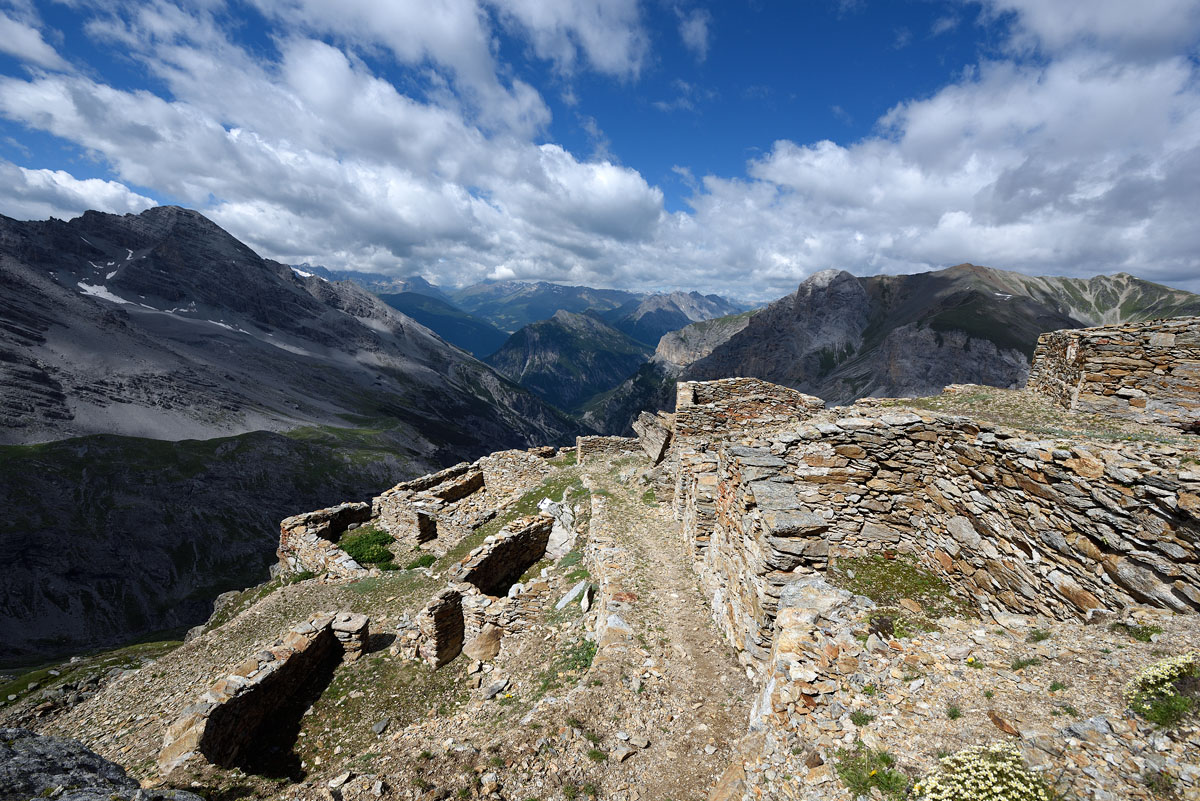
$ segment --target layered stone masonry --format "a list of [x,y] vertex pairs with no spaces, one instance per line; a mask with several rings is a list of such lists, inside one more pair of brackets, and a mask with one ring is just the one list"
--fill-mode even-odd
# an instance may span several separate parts
[[755,378],[730,378],[707,382],[679,382],[670,449],[665,461],[675,474],[674,509],[696,558],[701,559],[715,520],[717,458],[714,444],[725,438],[734,437],[745,431],[761,431],[807,419],[824,408],[824,400]]
[[484,544],[475,549],[449,572],[452,581],[474,584],[483,594],[491,596],[504,596],[525,571],[544,556],[554,520],[549,517],[541,516],[527,516],[514,521],[496,534],[486,538]]
[[[884,551],[911,552],[956,585],[981,608],[1065,618],[1145,604],[1187,613],[1200,610],[1200,473],[1194,465],[1200,449],[1111,447],[1028,439],[1019,432],[988,428],[960,418],[874,411],[857,416],[830,416],[733,442],[712,443],[705,462],[679,461],[680,474],[699,468],[696,476],[684,477],[681,516],[718,624],[751,665],[763,665],[771,649],[780,597],[791,582],[825,569],[832,555]],[[714,497],[712,518],[697,513],[710,486]]]
[[307,571],[318,574],[325,573],[340,578],[360,578],[369,572],[336,545],[341,535],[351,527],[365,522],[371,518],[371,505],[367,503],[344,503],[336,506],[286,518],[280,523],[280,538],[277,555],[281,569],[286,575]]
[[1200,316],[1148,322],[1049,332],[1040,336],[1027,387],[1051,398],[1065,409],[1130,418],[1143,422],[1162,423],[1200,434]]
[[464,621],[461,593],[453,588],[445,588],[417,615],[417,626],[420,638],[414,645],[420,658],[436,670],[453,659],[461,652],[464,641]]
[[449,571],[450,586],[444,589],[417,615],[415,631],[405,633],[399,651],[410,657],[421,659],[435,669],[449,662],[462,652],[464,646],[489,628],[494,639],[524,629],[527,624],[523,608],[529,594],[517,581],[529,568],[544,556],[554,520],[547,516],[527,516],[514,521],[473,550]]
[[637,438],[633,438],[610,436],[581,436],[576,439],[575,450],[578,464],[582,465],[588,462],[589,456],[598,459],[605,459],[634,452],[640,447]]
[[526,451],[514,450],[497,452],[471,463],[463,463],[439,472],[397,485],[373,499],[373,514],[380,526],[398,540],[443,553],[493,516],[519,493],[540,482],[551,470],[545,460],[558,454],[555,448],[534,448]]
[[274,725],[279,710],[311,690],[310,683],[341,661],[357,660],[366,648],[369,635],[369,618],[358,614],[341,612],[319,614],[293,627],[272,645],[254,654],[205,692],[198,702],[182,710],[180,716],[168,729],[158,759],[159,773],[164,776],[191,763],[196,766],[211,763],[225,767],[236,766],[257,750],[260,737]]

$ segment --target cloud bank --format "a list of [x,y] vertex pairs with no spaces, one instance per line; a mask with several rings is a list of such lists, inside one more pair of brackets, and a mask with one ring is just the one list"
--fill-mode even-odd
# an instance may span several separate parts
[[[573,0],[550,4],[524,0],[451,0],[430,4],[384,4],[363,0],[254,0],[269,24],[272,47],[247,48],[234,39],[227,8],[217,0],[178,4],[91,0],[87,33],[99,45],[123,48],[153,79],[154,90],[115,87],[54,49],[31,11],[0,16],[6,51],[25,62],[24,74],[0,76],[0,116],[73,144],[108,169],[113,180],[78,180],[65,172],[1,164],[0,212],[19,217],[69,216],[90,207],[126,213],[151,204],[130,185],[199,209],[264,254],[285,261],[425,276],[447,284],[512,277],[640,288],[699,289],[758,299],[777,297],[817,270],[837,266],[860,274],[919,271],[966,261],[1042,274],[1090,275],[1121,270],[1200,292],[1200,233],[1192,211],[1200,206],[1200,78],[1190,52],[1200,35],[1200,2],[1093,0],[1084,16],[1069,4],[991,0],[966,6],[1006,32],[1003,48],[927,98],[902,99],[879,120],[872,135],[853,143],[776,141],[739,176],[705,176],[696,181],[685,212],[666,212],[662,191],[636,171],[595,154],[590,160],[544,139],[551,112],[542,95],[501,60],[496,38],[501,30],[564,81],[584,72],[633,86],[654,55],[642,11],[634,0]],[[698,61],[713,47],[707,11],[677,11],[678,34]]]

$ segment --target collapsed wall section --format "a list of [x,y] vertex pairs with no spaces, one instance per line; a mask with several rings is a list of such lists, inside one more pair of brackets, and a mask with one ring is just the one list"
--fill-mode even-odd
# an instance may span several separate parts
[[[683,493],[676,504],[718,623],[749,664],[761,664],[770,650],[779,603],[791,582],[824,570],[835,555],[888,550],[913,553],[968,594],[979,607],[1064,618],[1087,616],[1093,609],[1118,609],[1142,603],[1186,613],[1200,610],[1200,473],[1186,461],[1198,454],[1167,447],[1137,450],[1024,439],[1019,433],[986,428],[962,419],[900,412],[824,419],[766,432],[749,442],[712,442],[702,462],[679,461]],[[713,495],[711,518],[698,513],[708,487]]]
[[1048,397],[1069,411],[1099,413],[1168,425],[1200,433],[1200,316],[1129,324],[1050,332],[1040,335],[1027,388]]

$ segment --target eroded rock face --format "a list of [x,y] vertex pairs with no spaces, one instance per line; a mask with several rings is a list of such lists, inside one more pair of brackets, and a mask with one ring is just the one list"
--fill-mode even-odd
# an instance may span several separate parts
[[126,775],[124,768],[101,757],[75,740],[40,735],[24,729],[0,728],[0,801],[26,801],[31,798],[52,797],[69,801],[157,801],[164,798],[179,801],[201,801],[200,796],[180,790],[142,790],[139,783]]

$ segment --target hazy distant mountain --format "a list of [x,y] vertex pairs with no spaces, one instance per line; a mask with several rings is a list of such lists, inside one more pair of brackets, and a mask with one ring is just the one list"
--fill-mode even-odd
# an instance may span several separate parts
[[433,297],[448,303],[448,297],[442,289],[418,275],[396,278],[377,273],[348,270],[331,270],[322,266],[303,263],[293,266],[300,275],[310,274],[332,281],[352,281],[368,291],[378,294],[387,293],[415,293]]
[[566,286],[545,282],[531,283],[511,281],[507,282],[487,282],[449,291],[451,302],[473,315],[487,320],[503,330],[512,332],[531,323],[548,319],[560,310],[579,313],[590,310],[602,313],[641,299],[639,295],[621,290],[596,289],[580,286]]
[[610,324],[637,340],[652,347],[656,346],[662,336],[666,333],[680,329],[694,322],[703,321],[741,312],[742,308],[716,295],[703,295],[694,291],[650,295],[640,300],[631,302],[603,315]]
[[496,370],[561,409],[571,409],[596,394],[611,389],[631,374],[650,356],[650,349],[600,320],[598,316],[558,311],[550,319],[527,325],[512,335],[504,345],[486,360]]
[[470,352],[481,359],[494,352],[507,340],[509,335],[486,321],[475,317],[448,303],[431,296],[414,291],[409,291],[395,294],[381,293],[377,296],[391,307],[400,311],[433,331],[447,341]]
[[641,408],[672,408],[674,382],[679,379],[701,380],[740,375],[758,377],[817,395],[832,403],[845,403],[864,396],[916,396],[934,394],[949,383],[976,383],[1007,387],[1024,385],[1038,335],[1049,330],[1162,317],[1200,314],[1200,296],[1150,283],[1125,274],[1084,279],[1030,277],[1022,274],[965,264],[940,271],[898,276],[856,277],[844,271],[825,271],[808,278],[795,292],[753,313],[696,324],[664,337],[652,359],[622,385],[588,403],[582,419],[596,429],[622,434]]
[[353,283],[329,281],[265,259],[196,212],[165,206],[125,217],[91,212],[71,221],[21,222],[0,216],[0,508],[0,553],[6,566],[0,579],[0,658],[104,643],[201,619],[214,594],[262,576],[276,546],[278,519],[322,502],[370,494],[405,476],[500,448],[570,441],[579,425]]

